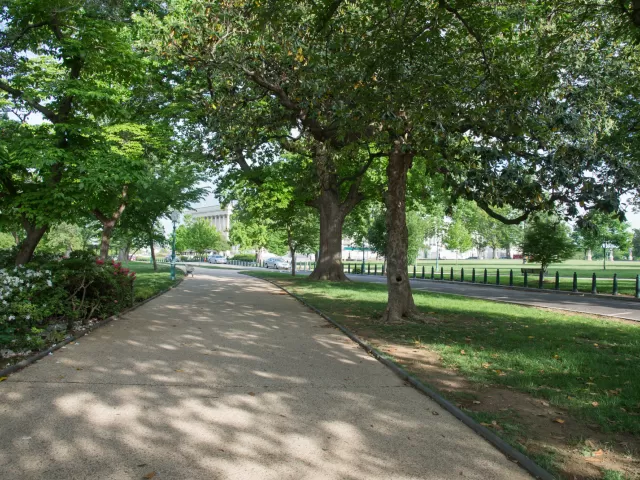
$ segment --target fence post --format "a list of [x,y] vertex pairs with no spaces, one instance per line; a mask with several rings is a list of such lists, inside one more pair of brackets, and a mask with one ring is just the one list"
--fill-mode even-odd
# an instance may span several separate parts
[[413,278],[416,278],[416,266],[414,263],[413,270]]
[[496,285],[500,285],[500,269],[496,269]]
[[509,280],[509,286],[512,287],[513,287],[513,269],[510,269]]
[[617,273],[614,273],[613,282],[613,289],[612,294],[614,295],[618,295],[618,286]]
[[472,270],[472,273],[471,282],[474,283],[476,282],[476,273],[475,266]]
[[594,272],[592,275],[592,280],[591,293],[593,294],[597,294],[597,280],[596,275]]
[[433,265],[431,268],[431,278],[433,281],[435,277],[435,273]]
[[420,278],[425,279],[425,267],[423,264],[422,269],[422,277]]
[[377,264],[375,264],[374,267],[374,275],[378,276],[377,275]]
[[440,280],[444,280],[444,267],[441,267],[440,276]]
[[452,266],[450,269],[450,281],[453,281],[454,279],[454,270]]
[[539,289],[543,289],[544,276],[544,272],[545,271],[541,270],[539,276],[538,287]]
[[577,291],[578,293],[578,279],[577,274],[578,273],[574,272],[573,277],[573,281],[572,292],[576,293]]
[[554,288],[555,290],[559,290],[559,286],[560,280],[559,272],[557,271],[556,270],[555,279],[555,283]]
[[486,267],[484,270],[484,274],[483,283],[486,284],[487,284],[488,280],[488,273]]
[[351,264],[347,264],[348,272],[349,275],[351,272]]
[[370,275],[370,264],[367,264],[367,275]]
[[636,276],[635,293],[635,298],[640,298],[640,275],[638,275]]
[[526,288],[528,288],[528,273],[525,269],[524,273],[523,284],[523,286]]
[[461,267],[460,280],[460,282],[464,282],[464,267]]
[[381,275],[384,276],[385,274],[385,264],[383,263],[381,271]]

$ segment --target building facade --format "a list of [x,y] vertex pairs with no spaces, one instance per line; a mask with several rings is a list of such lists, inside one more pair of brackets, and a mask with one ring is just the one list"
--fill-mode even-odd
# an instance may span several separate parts
[[227,241],[229,239],[230,219],[232,213],[232,209],[231,205],[224,207],[217,205],[197,208],[184,213],[190,215],[194,218],[202,218],[206,220],[218,230]]

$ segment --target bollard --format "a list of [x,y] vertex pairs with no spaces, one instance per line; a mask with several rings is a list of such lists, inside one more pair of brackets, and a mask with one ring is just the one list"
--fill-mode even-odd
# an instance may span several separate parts
[[464,282],[464,269],[462,266],[460,276],[460,282]]
[[435,274],[434,268],[432,265],[431,270],[431,278],[433,281],[435,277],[434,273]]
[[414,263],[413,270],[413,277],[415,280],[416,276],[416,266]]
[[351,264],[349,264],[347,265],[348,271],[349,275],[351,272]]
[[525,269],[523,281],[523,286],[526,288],[528,288],[528,273]]
[[554,288],[557,292],[559,289],[560,285],[560,278],[559,273],[560,272],[556,271],[555,278],[555,283]]
[[471,283],[475,283],[476,279],[476,273],[475,266],[472,270],[472,272]]
[[450,272],[450,281],[453,281],[454,279],[454,271],[453,267],[451,267]]
[[425,267],[423,264],[422,269],[422,274],[421,278],[424,279],[425,279]]
[[498,269],[496,269],[496,285],[500,286],[500,270]]
[[488,283],[488,273],[486,267],[484,270],[484,274],[483,283],[486,284]]
[[635,293],[635,298],[640,298],[640,275],[638,275],[636,276]]
[[383,263],[381,270],[381,275],[384,276],[385,274],[385,264]]
[[444,280],[444,267],[441,267],[440,276],[440,280]]
[[577,291],[578,293],[578,279],[577,274],[578,273],[574,272],[573,277],[573,281],[572,292],[576,293]]
[[592,275],[592,280],[591,293],[593,294],[597,294],[597,280],[596,275],[594,272]]
[[513,269],[510,269],[509,280],[509,286],[512,287],[513,287]]
[[612,294],[614,295],[618,295],[618,286],[617,273],[614,273],[613,282],[613,289]]
[[378,276],[377,275],[377,264],[375,264],[374,267],[374,275]]
[[370,264],[367,264],[367,275],[370,275]]
[[543,289],[544,275],[544,273],[541,269],[539,276],[538,287],[539,289]]

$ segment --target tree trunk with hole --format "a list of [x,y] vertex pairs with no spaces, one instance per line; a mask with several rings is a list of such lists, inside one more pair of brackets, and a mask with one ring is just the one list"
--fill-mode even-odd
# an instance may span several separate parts
[[15,262],[16,265],[22,265],[28,263],[32,258],[35,250],[40,241],[48,229],[48,225],[38,227],[38,226],[32,224],[28,221],[24,219],[23,224],[26,236],[20,244],[19,247]]
[[402,151],[402,143],[398,140],[394,145],[389,157],[387,169],[386,214],[387,242],[387,271],[388,301],[386,309],[383,315],[383,322],[394,322],[417,313],[409,281],[408,268],[408,231],[406,223],[406,200],[407,174],[412,164],[413,154]]

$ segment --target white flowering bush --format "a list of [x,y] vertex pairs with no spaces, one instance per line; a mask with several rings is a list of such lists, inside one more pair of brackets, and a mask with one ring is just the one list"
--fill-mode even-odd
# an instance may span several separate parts
[[0,268],[0,345],[11,349],[20,348],[38,348],[42,346],[43,341],[40,335],[45,322],[49,319],[64,313],[64,300],[66,296],[64,289],[56,288],[53,282],[53,276],[51,270],[37,270],[26,267]]

